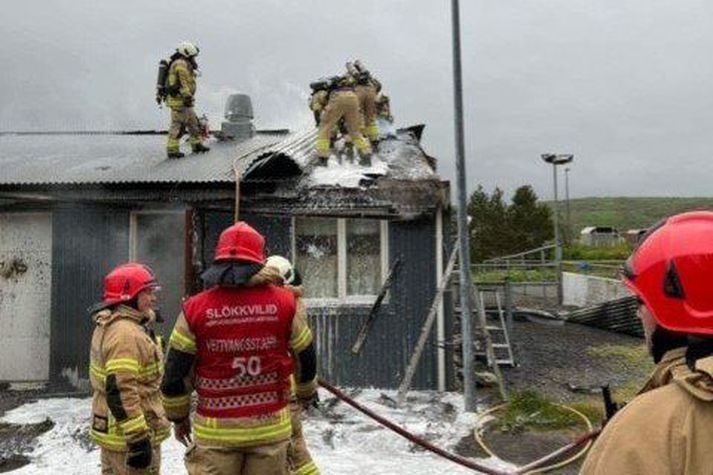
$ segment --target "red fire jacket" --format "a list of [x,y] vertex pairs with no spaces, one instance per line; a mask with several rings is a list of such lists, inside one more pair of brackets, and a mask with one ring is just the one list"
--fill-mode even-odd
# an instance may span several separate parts
[[191,298],[184,303],[184,315],[198,342],[194,384],[198,397],[198,414],[204,417],[219,418],[251,417],[273,413],[285,407],[290,399],[290,377],[293,369],[289,349],[293,318],[295,313],[295,299],[291,291],[271,285],[234,288],[215,287]]

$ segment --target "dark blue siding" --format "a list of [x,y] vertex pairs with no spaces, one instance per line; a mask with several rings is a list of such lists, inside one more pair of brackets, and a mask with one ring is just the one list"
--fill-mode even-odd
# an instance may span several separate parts
[[87,378],[89,347],[93,326],[86,308],[101,299],[104,276],[116,265],[128,259],[129,232],[129,213],[125,211],[86,209],[54,210],[53,219],[52,312],[50,374],[53,379],[59,379],[63,370],[77,370],[80,377]]
[[[317,342],[321,375],[335,384],[349,386],[371,386],[383,388],[396,388],[400,383],[433,299],[436,287],[435,250],[435,223],[432,219],[414,222],[391,222],[389,228],[390,263],[397,257],[401,257],[402,265],[390,293],[388,304],[383,306],[371,329],[367,340],[359,355],[353,355],[350,350],[362,323],[371,309],[367,306],[343,306],[335,308],[310,308],[311,319]],[[424,389],[437,389],[437,355],[435,326],[419,365],[412,387]]]
[[266,237],[266,256],[275,255],[281,255],[291,260],[292,256],[291,234],[292,219],[289,217],[261,216],[246,213],[242,218],[244,220]]
[[[279,254],[291,258],[291,217],[269,217],[249,214],[245,214],[240,217],[266,237],[266,255]],[[202,259],[205,266],[209,265],[213,260],[214,250],[220,233],[226,228],[233,224],[234,217],[232,212],[218,211],[211,210],[200,213],[199,222],[203,222],[201,231],[202,237]]]

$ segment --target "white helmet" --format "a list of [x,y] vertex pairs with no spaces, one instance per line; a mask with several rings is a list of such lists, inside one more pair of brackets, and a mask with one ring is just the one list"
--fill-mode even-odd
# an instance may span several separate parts
[[284,257],[279,255],[268,256],[265,265],[266,266],[272,267],[278,270],[283,279],[285,284],[292,284],[295,279],[295,274],[294,269],[290,261]]
[[177,46],[176,51],[180,54],[188,58],[197,56],[199,53],[199,48],[192,43],[187,41],[183,41]]

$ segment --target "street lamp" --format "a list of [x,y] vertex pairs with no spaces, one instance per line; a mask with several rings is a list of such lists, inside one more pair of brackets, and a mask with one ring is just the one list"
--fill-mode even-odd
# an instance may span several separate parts
[[566,233],[565,240],[567,244],[571,243],[572,236],[571,217],[570,206],[569,183],[569,176],[570,168],[566,166],[565,170],[565,184],[566,206]]
[[571,154],[550,154],[541,154],[542,160],[553,165],[554,202],[554,227],[555,249],[555,260],[558,265],[562,259],[562,252],[558,220],[558,197],[557,174],[557,166],[566,164],[572,162],[574,156]]
[[458,230],[460,285],[462,350],[463,362],[464,405],[467,412],[476,412],[475,383],[474,378],[475,374],[472,335],[472,323],[470,305],[470,295],[472,284],[470,261],[469,236],[467,218],[466,178],[462,78],[460,26],[460,12],[458,0],[451,0],[452,39],[453,53],[454,114],[457,188],[458,206]]

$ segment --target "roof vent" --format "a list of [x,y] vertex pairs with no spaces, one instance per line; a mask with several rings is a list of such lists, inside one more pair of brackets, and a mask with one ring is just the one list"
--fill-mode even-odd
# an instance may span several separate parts
[[254,117],[252,103],[250,96],[243,94],[233,94],[228,97],[225,108],[225,120],[222,124],[221,129],[221,135],[223,139],[241,141],[246,140],[255,135],[255,128],[252,121]]

